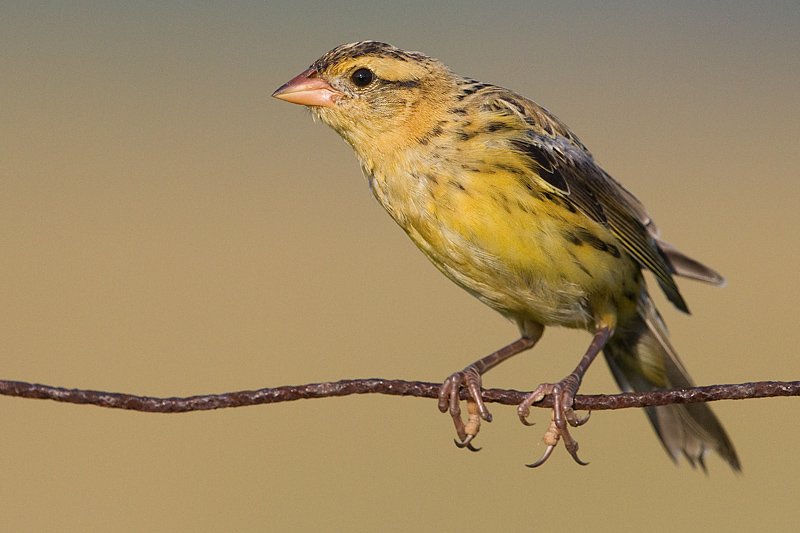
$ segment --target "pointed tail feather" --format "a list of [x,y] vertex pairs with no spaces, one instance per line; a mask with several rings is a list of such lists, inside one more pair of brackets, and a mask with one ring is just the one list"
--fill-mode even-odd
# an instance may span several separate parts
[[724,277],[717,272],[680,251],[675,246],[657,237],[654,237],[659,248],[666,258],[673,270],[674,274],[691,279],[711,284],[720,287],[724,287],[727,283]]
[[[620,327],[604,348],[604,355],[620,388],[625,391],[645,392],[660,389],[693,387],[694,384],[668,341],[666,327],[647,294],[643,293],[639,306],[639,316],[635,322]],[[694,467],[697,462],[705,470],[704,459],[711,450],[715,451],[736,471],[742,470],[735,449],[723,427],[708,405],[704,403],[673,405],[646,408],[646,412],[665,449],[676,463],[682,453]]]

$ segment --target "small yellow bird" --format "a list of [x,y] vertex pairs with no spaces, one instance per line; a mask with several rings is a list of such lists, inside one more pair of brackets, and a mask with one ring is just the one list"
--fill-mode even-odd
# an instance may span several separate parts
[[[518,325],[522,338],[447,377],[439,392],[439,410],[450,412],[458,434],[458,446],[471,448],[481,420],[492,420],[481,396],[481,375],[513,355],[535,346],[547,325],[584,329],[595,336],[574,372],[559,382],[541,384],[517,409],[524,424],[532,404],[552,393],[555,401],[551,424],[545,435],[546,453],[530,467],[544,463],[560,438],[579,465],[578,446],[568,430],[586,422],[572,411],[573,399],[591,362],[602,349],[618,385],[627,392],[694,386],[668,339],[666,328],[649,295],[642,274],[643,267],[652,271],[669,300],[680,310],[689,313],[672,275],[677,275],[720,286],[726,283],[722,276],[663,241],[649,214],[637,199],[597,165],[583,144],[559,119],[535,103],[507,89],[456,75],[438,60],[380,42],[366,41],[336,47],[314,62],[312,66],[274,92],[276,98],[307,106],[354,149],[376,198],[434,265],[451,280]],[[670,456],[676,463],[682,453],[693,466],[697,462],[705,469],[704,458],[713,449],[738,472],[741,464],[724,429],[707,404],[689,404],[646,408],[647,415]],[[463,423],[458,396],[462,386],[469,390],[469,423]]]

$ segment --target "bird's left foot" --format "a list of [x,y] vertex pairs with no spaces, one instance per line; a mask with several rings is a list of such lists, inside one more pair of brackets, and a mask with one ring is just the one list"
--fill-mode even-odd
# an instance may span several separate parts
[[558,383],[553,384],[545,383],[538,386],[518,407],[518,415],[522,423],[526,425],[534,425],[527,421],[532,404],[541,400],[547,395],[552,395],[554,399],[554,406],[552,410],[551,423],[543,438],[543,442],[547,445],[547,449],[541,458],[535,462],[526,466],[533,468],[541,465],[548,459],[559,440],[563,439],[566,448],[576,462],[583,466],[588,465],[577,456],[578,444],[571,436],[569,432],[569,426],[576,427],[582,425],[588,421],[590,413],[583,418],[578,417],[572,408],[573,400],[580,384],[580,379],[574,372]]
[[583,418],[578,417],[573,410],[572,405],[584,375],[594,359],[614,332],[614,328],[608,325],[614,320],[598,321],[592,342],[574,371],[561,381],[555,384],[545,383],[538,386],[518,407],[518,415],[523,424],[530,425],[527,421],[532,404],[541,400],[548,394],[553,395],[554,401],[551,423],[543,438],[543,442],[548,446],[540,460],[526,466],[534,468],[541,465],[548,459],[559,440],[563,439],[566,448],[576,462],[583,466],[588,465],[577,456],[578,444],[570,435],[568,426],[577,427],[586,423],[590,414]]

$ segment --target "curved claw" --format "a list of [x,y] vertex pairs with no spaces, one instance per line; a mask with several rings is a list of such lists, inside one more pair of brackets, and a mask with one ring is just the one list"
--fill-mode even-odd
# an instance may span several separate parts
[[468,435],[463,441],[459,441],[455,438],[454,441],[455,445],[459,448],[466,448],[471,451],[476,452],[480,451],[483,448],[476,448],[470,443],[476,435]]
[[572,427],[577,427],[587,423],[591,415],[591,411],[589,411],[585,417],[577,419],[574,423],[570,424],[574,426]]
[[571,452],[571,455],[575,461],[577,463],[582,466],[586,466],[590,463],[581,461],[577,455],[577,451],[574,452]]
[[535,468],[543,464],[550,456],[556,445],[549,445],[541,458],[535,462],[531,464],[526,464],[527,467],[531,468]]
[[536,424],[533,422],[529,422],[526,417],[520,414],[519,413],[519,418],[522,424],[526,426],[533,426]]

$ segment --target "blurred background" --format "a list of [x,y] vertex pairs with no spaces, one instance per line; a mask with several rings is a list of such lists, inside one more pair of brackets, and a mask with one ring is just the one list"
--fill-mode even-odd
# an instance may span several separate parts
[[[337,44],[373,38],[440,58],[456,72],[516,90],[550,109],[572,128],[606,169],[645,202],[669,241],[724,273],[730,282],[724,290],[684,281],[680,286],[694,314],[685,317],[656,295],[679,353],[698,384],[800,379],[797,325],[800,199],[800,4],[794,1],[641,3],[525,2],[399,3],[230,0],[223,2],[2,2],[0,15],[0,378],[156,396],[181,396],[363,377],[437,381],[517,337],[515,327],[440,276],[371,197],[350,148],[301,108],[270,98],[271,92]],[[534,410],[535,428],[521,426],[512,407],[493,406],[495,422],[482,428],[477,455],[455,448],[451,421],[430,400],[365,396],[177,415],[146,414],[0,397],[0,515],[7,530],[99,531],[432,530],[778,530],[798,520],[797,398],[715,403],[714,407],[736,444],[745,471],[737,477],[715,456],[708,458],[709,475],[669,461],[640,411],[599,412],[575,434],[588,467],[577,467],[561,446],[545,466],[532,472],[523,465],[540,457],[549,412]],[[540,345],[488,374],[485,385],[526,390],[568,374],[589,342],[586,332],[549,329]],[[586,377],[582,393],[616,392],[606,364],[598,361]]]

